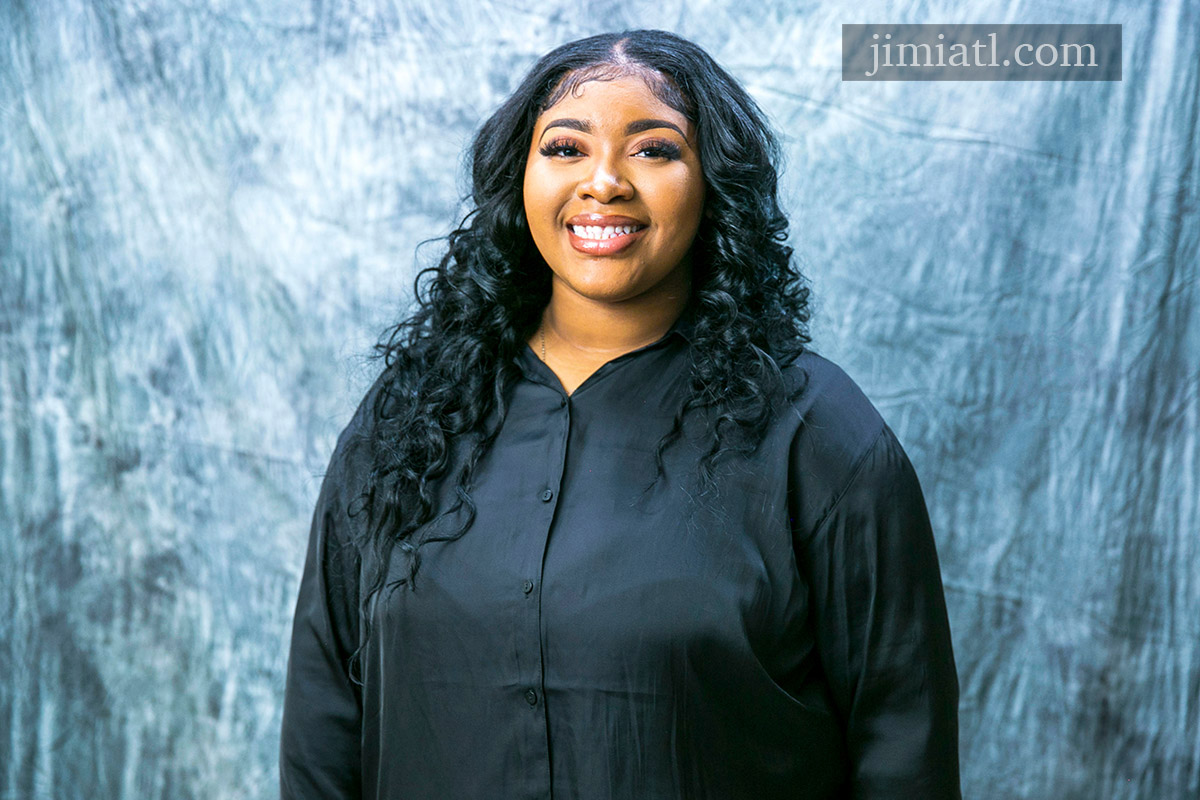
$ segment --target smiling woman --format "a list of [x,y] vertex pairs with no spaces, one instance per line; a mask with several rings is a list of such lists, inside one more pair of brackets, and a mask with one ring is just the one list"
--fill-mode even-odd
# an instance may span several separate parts
[[917,475],[893,432],[848,375],[808,347],[808,289],[793,265],[776,193],[776,140],[746,91],[695,44],[663,31],[625,31],[571,42],[544,56],[480,130],[471,150],[474,210],[448,238],[444,258],[417,279],[418,311],[378,345],[386,365],[339,439],[315,511],[297,605],[287,680],[280,765],[283,798],[747,798],[959,798],[956,670],[933,536]]

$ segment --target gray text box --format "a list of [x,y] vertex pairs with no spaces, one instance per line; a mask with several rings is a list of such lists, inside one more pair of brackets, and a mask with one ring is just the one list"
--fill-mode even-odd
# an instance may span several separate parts
[[953,25],[929,24],[842,24],[842,79],[848,81],[899,80],[977,80],[996,81],[1033,80],[1079,81],[1119,81],[1122,77],[1122,30],[1120,24],[975,24]]

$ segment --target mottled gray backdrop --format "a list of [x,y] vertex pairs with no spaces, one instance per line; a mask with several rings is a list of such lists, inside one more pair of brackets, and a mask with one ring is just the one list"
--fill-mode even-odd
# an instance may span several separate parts
[[[815,343],[867,389],[910,452],[926,490],[942,561],[960,674],[964,789],[968,798],[1049,800],[1200,797],[1200,299],[1198,295],[1200,4],[1193,2],[793,2],[352,0],[0,0],[0,798],[259,799],[277,795],[276,754],[287,637],[312,504],[335,438],[371,377],[370,343],[408,305],[414,268],[436,252],[418,241],[445,233],[460,211],[462,145],[537,56],[566,40],[616,27],[664,27],[696,39],[745,82],[783,134],[788,158],[783,183],[798,254],[815,287]],[[856,22],[1123,23],[1124,81],[1117,83],[845,83],[840,80],[840,24]]]

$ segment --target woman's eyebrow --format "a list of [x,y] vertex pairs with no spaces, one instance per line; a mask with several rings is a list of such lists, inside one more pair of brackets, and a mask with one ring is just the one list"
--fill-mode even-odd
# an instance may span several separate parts
[[[657,128],[668,128],[677,131],[682,137],[687,138],[683,130],[674,123],[660,119],[641,119],[630,122],[626,127],[625,131],[626,135],[630,135]],[[563,127],[591,134],[593,128],[589,121],[572,118],[561,118],[552,121],[545,126],[543,133],[554,127]]]

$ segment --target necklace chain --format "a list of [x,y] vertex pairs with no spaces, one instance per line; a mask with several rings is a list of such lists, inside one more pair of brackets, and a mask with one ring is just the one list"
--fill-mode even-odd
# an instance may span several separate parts
[[546,362],[546,347],[545,340],[544,323],[538,327],[541,335],[541,340],[542,358],[543,362]]

